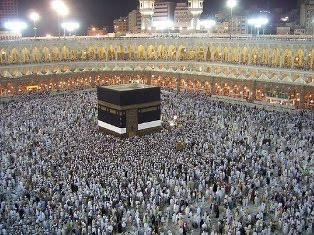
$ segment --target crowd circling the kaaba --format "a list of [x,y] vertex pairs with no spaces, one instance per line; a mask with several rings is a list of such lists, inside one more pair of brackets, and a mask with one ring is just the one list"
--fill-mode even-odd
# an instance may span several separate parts
[[[121,139],[99,133],[97,123],[97,99],[94,90],[62,94],[42,93],[24,95],[10,101],[0,103],[0,234],[58,234],[137,234],[141,235],[158,234],[168,235],[173,234],[249,234],[314,234],[313,190],[314,186],[313,173],[314,111],[300,111],[296,113],[278,112],[215,101],[205,94],[189,92],[162,92],[162,118],[166,123],[176,115],[175,125],[165,128],[161,132],[150,135]],[[184,141],[184,148],[177,150],[177,141]]]

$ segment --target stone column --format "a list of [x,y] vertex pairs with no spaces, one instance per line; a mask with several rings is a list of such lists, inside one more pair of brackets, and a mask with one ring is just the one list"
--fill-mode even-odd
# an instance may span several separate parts
[[180,90],[180,84],[181,76],[179,72],[176,77],[177,78],[176,83],[177,94]]
[[284,57],[285,56],[281,54],[281,50],[279,53],[279,67],[281,68],[283,64]]
[[256,83],[258,82],[254,81],[253,80],[252,89],[252,94],[251,98],[253,101],[256,100]]
[[151,71],[148,71],[147,74],[148,77],[147,82],[148,85],[151,85],[151,79],[152,75]]
[[300,94],[299,92],[300,96],[300,103],[299,101],[301,109],[303,107],[304,107],[306,101],[305,100],[305,87],[303,84],[300,88]]
[[210,77],[210,92],[213,96],[215,92],[214,88],[215,86],[215,81],[214,77]]
[[106,53],[105,51],[105,60],[108,61],[108,57],[109,49]]

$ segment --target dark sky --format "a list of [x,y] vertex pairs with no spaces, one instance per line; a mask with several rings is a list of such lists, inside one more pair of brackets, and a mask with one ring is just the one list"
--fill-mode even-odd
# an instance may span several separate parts
[[[113,19],[117,18],[120,16],[126,16],[130,10],[137,8],[138,0],[63,0],[70,6],[71,12],[69,18],[78,20],[81,24],[81,30],[84,35],[86,31],[87,26],[93,24],[101,26],[106,25],[112,25]],[[40,34],[43,35],[47,33],[53,33],[57,31],[56,20],[57,22],[57,14],[51,9],[50,4],[51,0],[19,0],[19,9],[20,17],[26,19],[30,9],[34,9],[40,12],[42,17],[39,23],[38,28]],[[265,6],[269,5],[269,8],[279,7],[292,8],[296,6],[297,0],[239,0],[241,6],[249,6],[256,5]],[[226,0],[205,0],[204,5],[204,14],[210,14],[216,11],[224,9]],[[29,27],[29,32],[30,34],[31,27]]]

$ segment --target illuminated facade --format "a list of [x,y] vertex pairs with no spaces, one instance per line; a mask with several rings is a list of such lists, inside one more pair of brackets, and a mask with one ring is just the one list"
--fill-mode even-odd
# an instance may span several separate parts
[[179,2],[181,3],[177,3],[176,6],[174,13],[174,19],[175,27],[181,29],[186,28],[186,29],[190,27],[191,22],[192,18],[192,15],[189,10],[187,3],[185,3]]
[[115,19],[113,23],[114,27],[114,32],[119,34],[124,35],[128,32],[128,18],[126,17],[120,17],[119,19]]
[[141,31],[141,15],[138,9],[131,11],[128,15],[128,29],[130,33],[140,33]]
[[100,28],[95,26],[90,26],[87,31],[87,36],[103,36],[107,34],[107,30],[104,26],[104,28]]
[[223,39],[186,38],[136,38],[112,39],[104,38],[94,39],[78,38],[74,44],[72,40],[30,40],[10,42],[0,42],[0,72],[1,80],[0,87],[1,94],[24,92],[29,86],[38,86],[38,89],[67,89],[75,87],[128,83],[133,80],[140,80],[146,84],[158,85],[165,88],[180,90],[198,90],[218,95],[285,104],[297,105],[311,105],[314,101],[314,83],[313,79],[314,57],[314,50],[312,41],[300,40],[293,41],[279,40],[250,40],[246,39],[236,40]]
[[174,19],[174,14],[175,4],[174,2],[170,2],[166,1],[164,2],[156,2],[154,6],[153,23],[156,22],[162,22],[171,21],[171,23]]

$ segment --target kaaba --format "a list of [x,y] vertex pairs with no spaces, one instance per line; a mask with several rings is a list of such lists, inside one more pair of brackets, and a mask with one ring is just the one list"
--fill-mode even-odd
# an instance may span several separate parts
[[97,87],[98,109],[98,125],[100,131],[122,137],[129,137],[137,135],[141,135],[150,134],[161,130],[161,122],[160,118],[161,114],[160,104],[161,106],[160,95],[160,87],[134,83],[129,84],[105,86]]

